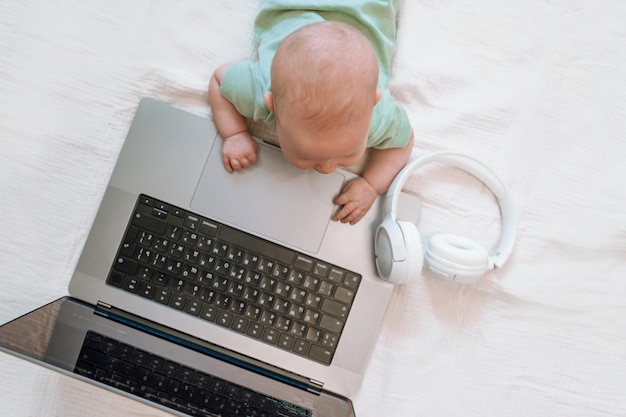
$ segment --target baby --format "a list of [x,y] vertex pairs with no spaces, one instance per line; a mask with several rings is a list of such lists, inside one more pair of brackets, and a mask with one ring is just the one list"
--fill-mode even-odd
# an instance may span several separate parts
[[247,129],[246,118],[275,124],[276,136],[284,157],[295,167],[327,173],[355,164],[364,158],[366,148],[371,148],[361,176],[347,183],[334,202],[341,207],[332,220],[353,224],[359,221],[367,212],[379,194],[385,193],[396,175],[406,163],[412,150],[413,134],[405,113],[386,88],[395,36],[397,1],[363,0],[338,2],[334,0],[316,1],[314,7],[307,7],[303,0],[266,0],[255,22],[256,33],[259,43],[258,60],[221,65],[213,74],[209,87],[209,101],[217,128],[224,140],[222,154],[225,168],[230,172],[241,170],[257,162],[256,143]]

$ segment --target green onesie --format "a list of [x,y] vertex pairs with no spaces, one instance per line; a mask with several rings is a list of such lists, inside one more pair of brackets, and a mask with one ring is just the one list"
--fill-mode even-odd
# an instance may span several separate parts
[[410,123],[404,110],[391,95],[387,87],[390,74],[390,67],[396,36],[396,15],[398,7],[398,0],[321,0],[308,2],[301,0],[265,0],[255,21],[255,28],[258,44],[258,60],[239,61],[230,66],[221,80],[221,94],[235,106],[239,113],[246,117],[274,124],[275,120],[264,101],[264,93],[271,90],[270,71],[273,57],[279,45],[289,34],[306,25],[324,21],[336,21],[350,25],[363,33],[374,47],[379,63],[379,76],[378,87],[382,92],[381,98],[374,108],[368,141],[368,147],[383,148],[404,147],[408,142],[411,131]]

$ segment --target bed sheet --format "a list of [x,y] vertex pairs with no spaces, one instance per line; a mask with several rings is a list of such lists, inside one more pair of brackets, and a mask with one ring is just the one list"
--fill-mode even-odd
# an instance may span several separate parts
[[[397,49],[389,88],[406,109],[416,136],[413,157],[437,150],[457,150],[479,159],[500,175],[517,204],[518,237],[513,255],[504,268],[488,273],[475,285],[459,285],[420,276],[395,290],[355,406],[358,417],[383,416],[626,416],[626,139],[626,3],[618,0],[485,0],[481,2],[406,0],[401,3]],[[206,89],[211,72],[222,63],[252,56],[254,49],[252,23],[260,1],[175,0],[89,1],[2,0],[0,10],[0,322],[4,322],[64,294],[140,97],[153,97],[210,118]],[[6,416],[155,416],[165,413],[1,353],[0,408]],[[415,173],[407,184],[407,193],[419,194],[424,206],[418,224],[424,240],[436,232],[455,232],[493,247],[500,230],[498,208],[489,192],[470,176],[451,168],[432,166]]]

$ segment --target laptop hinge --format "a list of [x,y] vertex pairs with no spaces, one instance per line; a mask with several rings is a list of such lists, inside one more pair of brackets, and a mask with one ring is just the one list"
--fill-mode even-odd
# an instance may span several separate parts
[[309,379],[310,385],[308,389],[307,388],[308,391],[317,395],[320,395],[323,389],[324,383],[313,379]]
[[112,306],[108,304],[101,301],[98,301],[97,306],[98,308],[102,308],[107,310],[111,310]]

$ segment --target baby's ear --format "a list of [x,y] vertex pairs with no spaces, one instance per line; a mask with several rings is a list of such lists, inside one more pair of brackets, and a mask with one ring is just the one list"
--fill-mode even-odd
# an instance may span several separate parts
[[273,96],[272,92],[269,91],[264,94],[264,101],[271,113],[274,113],[274,103]]
[[382,95],[381,89],[377,88],[375,94],[374,106],[378,103]]

